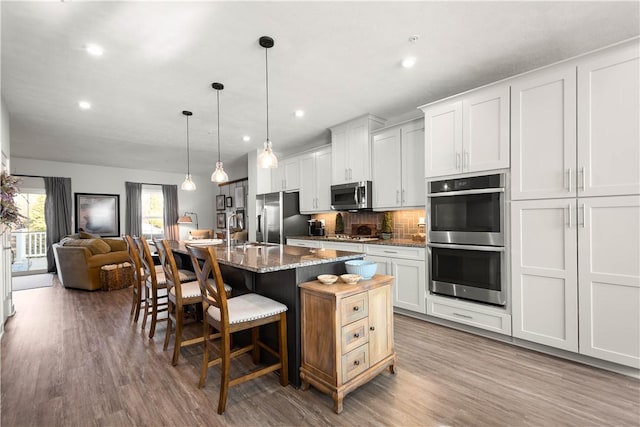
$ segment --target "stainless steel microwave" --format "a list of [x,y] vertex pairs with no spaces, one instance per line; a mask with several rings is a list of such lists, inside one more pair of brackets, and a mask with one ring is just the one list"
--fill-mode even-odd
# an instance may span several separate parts
[[331,209],[339,211],[347,211],[368,210],[372,209],[372,181],[362,181],[357,182],[331,186]]

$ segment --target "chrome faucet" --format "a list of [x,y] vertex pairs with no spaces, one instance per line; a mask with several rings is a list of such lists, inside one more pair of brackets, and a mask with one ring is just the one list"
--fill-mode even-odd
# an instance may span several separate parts
[[230,227],[232,218],[240,216],[236,213],[230,214],[227,220],[227,225],[226,229],[227,235],[227,249],[230,250],[231,244],[231,236]]

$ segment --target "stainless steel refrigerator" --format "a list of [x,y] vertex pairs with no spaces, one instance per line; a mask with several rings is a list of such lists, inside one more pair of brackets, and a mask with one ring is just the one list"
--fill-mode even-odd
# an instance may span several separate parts
[[256,207],[257,221],[256,241],[263,242],[286,244],[286,236],[299,236],[308,234],[308,221],[311,215],[302,215],[299,211],[299,192],[288,193],[282,192],[257,195]]

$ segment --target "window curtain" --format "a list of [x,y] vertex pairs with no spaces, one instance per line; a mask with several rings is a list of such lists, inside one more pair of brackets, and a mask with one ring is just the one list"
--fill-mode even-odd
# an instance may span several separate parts
[[125,182],[126,192],[126,196],[125,233],[131,236],[142,236],[142,183],[129,182]]
[[162,185],[164,208],[163,216],[165,229],[165,238],[171,240],[179,240],[179,232],[177,222],[179,217],[178,204],[177,185]]
[[72,233],[71,217],[72,213],[71,178],[53,177],[44,177],[46,197],[45,202],[45,215],[47,246],[47,268],[48,272],[56,272],[55,260],[52,247],[53,243],[57,243],[64,237]]

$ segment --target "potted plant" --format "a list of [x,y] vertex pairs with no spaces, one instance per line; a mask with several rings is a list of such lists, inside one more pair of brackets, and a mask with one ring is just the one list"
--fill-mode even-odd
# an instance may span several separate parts
[[344,225],[343,218],[341,213],[337,213],[335,220],[335,233],[344,233]]
[[[24,216],[19,213],[19,210],[14,200],[15,195],[19,192],[18,186],[20,179],[12,176],[3,171],[0,175],[0,224],[5,225],[8,227],[20,225],[25,218]],[[5,229],[1,231],[4,233]]]
[[383,217],[381,228],[381,234],[382,238],[386,240],[391,238],[393,230],[392,221],[392,212],[384,212]]

